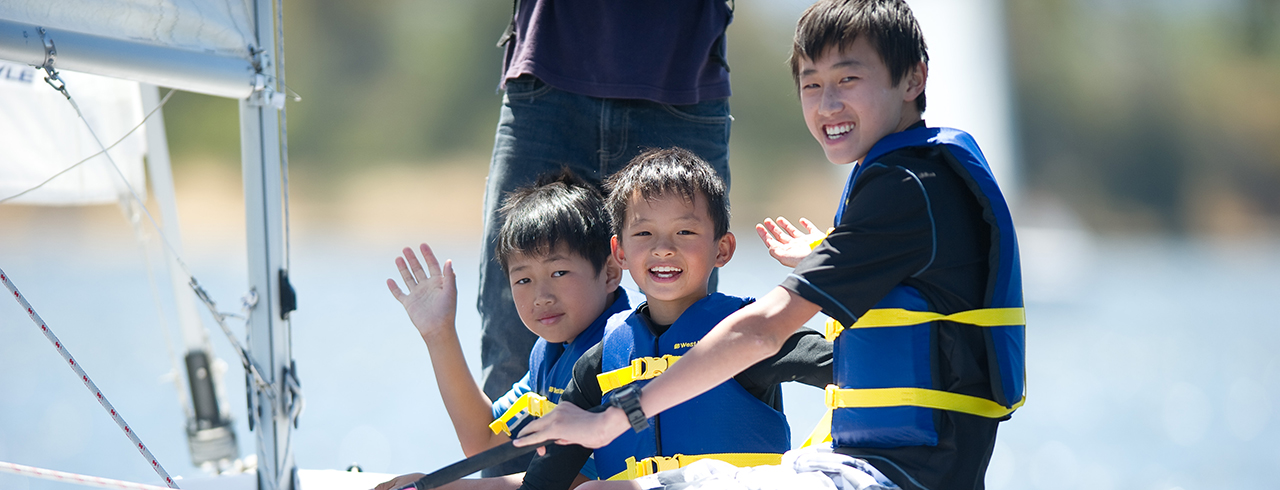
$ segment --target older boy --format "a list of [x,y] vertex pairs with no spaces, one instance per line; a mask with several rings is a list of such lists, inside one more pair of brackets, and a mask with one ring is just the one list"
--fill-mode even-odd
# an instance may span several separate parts
[[[626,291],[619,287],[621,268],[609,258],[611,228],[600,194],[567,172],[509,194],[502,209],[504,220],[495,254],[510,283],[515,307],[524,325],[539,337],[530,356],[529,371],[503,397],[491,403],[470,375],[457,336],[454,320],[456,311],[456,280],[449,260],[442,269],[430,248],[422,243],[421,251],[428,268],[425,272],[411,248],[395,261],[409,292],[404,294],[393,279],[386,282],[394,297],[401,302],[428,348],[442,398],[465,454],[470,456],[505,442],[522,420],[539,415],[559,402],[578,358],[600,340],[607,321],[614,316],[622,317],[632,309]],[[581,480],[596,478],[594,465],[590,462],[581,468]],[[407,475],[392,482],[409,484],[422,475]],[[384,486],[396,488],[390,481]]]
[[[728,262],[736,249],[736,238],[728,230],[729,213],[723,182],[708,165],[689,151],[674,148],[645,152],[608,180],[608,206],[617,232],[612,240],[613,256],[646,294],[647,301],[626,318],[611,320],[600,344],[581,356],[561,406],[593,407],[603,403],[628,403],[640,388],[687,352],[721,319],[751,303],[752,299],[707,292],[711,270]],[[714,386],[710,390],[658,416],[637,421],[647,427],[595,449],[595,459],[601,479],[628,479],[710,458],[738,466],[776,464],[790,446],[788,425],[782,412],[780,382],[793,380],[820,387],[831,380],[831,345],[814,331],[790,332],[779,345],[779,353]],[[553,446],[530,464],[522,489],[560,489],[568,487],[577,468],[593,451],[579,446]]]
[[[1024,326],[1017,247],[1009,211],[979,149],[968,135],[955,130],[926,128],[922,120],[928,57],[918,24],[903,0],[823,0],[807,10],[798,23],[792,61],[806,124],[832,163],[857,163],[838,207],[835,229],[827,236],[768,221],[759,231],[776,258],[797,268],[780,287],[724,320],[664,376],[649,385],[631,411],[652,415],[676,405],[776,351],[783,339],[819,310],[839,321],[829,330],[836,339],[836,386],[827,388],[836,455],[850,455],[835,468],[856,469],[861,478],[834,472],[855,488],[980,489],[995,440],[997,424],[1023,403]],[[628,428],[628,410],[612,408],[598,415],[571,409],[530,425],[517,445],[552,439],[597,447]],[[697,484],[679,475],[651,483]]]

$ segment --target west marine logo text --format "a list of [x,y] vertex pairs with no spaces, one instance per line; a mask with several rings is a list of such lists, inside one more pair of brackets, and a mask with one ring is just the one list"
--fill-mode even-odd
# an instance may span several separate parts
[[696,340],[695,342],[678,343],[674,345],[673,349],[691,348],[697,344]]

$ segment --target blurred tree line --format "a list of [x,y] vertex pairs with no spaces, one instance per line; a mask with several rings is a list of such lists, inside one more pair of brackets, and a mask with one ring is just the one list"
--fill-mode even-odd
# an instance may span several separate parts
[[[1185,233],[1280,233],[1280,0],[1005,0],[1012,59],[1022,188],[1032,199],[1044,197],[1067,204],[1094,230]],[[288,0],[285,4],[288,85],[304,99],[288,106],[290,170],[318,188],[339,185],[353,173],[379,166],[473,164],[486,168],[501,99],[497,91],[502,51],[493,45],[511,18],[509,1],[411,0]],[[794,179],[794,188],[823,171],[824,158],[805,130],[786,63],[794,23],[806,3],[802,0],[776,0],[772,2],[740,2],[727,38],[734,90],[731,156],[735,196],[776,195],[779,180]],[[236,102],[191,94],[178,94],[165,112],[176,165],[196,161],[239,167]],[[740,197],[735,202],[735,214],[759,212]]]

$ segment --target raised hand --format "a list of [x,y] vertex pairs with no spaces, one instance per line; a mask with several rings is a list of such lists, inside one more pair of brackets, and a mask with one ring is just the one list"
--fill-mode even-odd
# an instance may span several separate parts
[[414,251],[407,247],[403,249],[403,257],[396,257],[395,262],[408,291],[404,293],[393,279],[387,279],[387,285],[392,294],[401,304],[424,340],[429,344],[438,336],[443,334],[456,335],[453,328],[456,315],[456,301],[457,293],[456,280],[451,261],[445,261],[443,269],[427,244],[422,243],[420,249],[427,266],[425,272]]
[[789,267],[794,267],[811,252],[814,244],[824,238],[827,234],[820,230],[811,222],[804,218],[800,218],[800,224],[805,227],[805,231],[801,231],[783,217],[779,217],[776,222],[771,219],[767,219],[761,224],[756,224],[756,231],[769,250],[771,255],[783,265]]

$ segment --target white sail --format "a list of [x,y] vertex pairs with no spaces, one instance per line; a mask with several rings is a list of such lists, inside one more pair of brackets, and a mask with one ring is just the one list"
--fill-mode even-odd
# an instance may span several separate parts
[[[75,164],[100,152],[101,148],[64,96],[43,81],[44,73],[30,66],[0,62],[0,133],[0,199],[16,195],[40,184]],[[63,71],[61,76],[71,90],[84,116],[104,145],[115,143],[144,119],[138,83],[105,77]],[[85,205],[117,202],[128,190],[105,154],[99,154],[42,186],[9,202],[14,203],[48,205]],[[145,200],[145,177],[143,159],[147,146],[145,131],[140,129],[121,141],[108,152],[132,188]]]
[[257,46],[249,0],[6,0],[0,3],[0,59],[41,67],[51,61],[58,68],[115,77],[194,92],[241,99],[267,84],[257,74],[252,46]]
[[246,2],[239,0],[6,0],[0,3],[0,19],[121,40],[139,42],[176,49],[214,53],[248,59],[253,30]]

